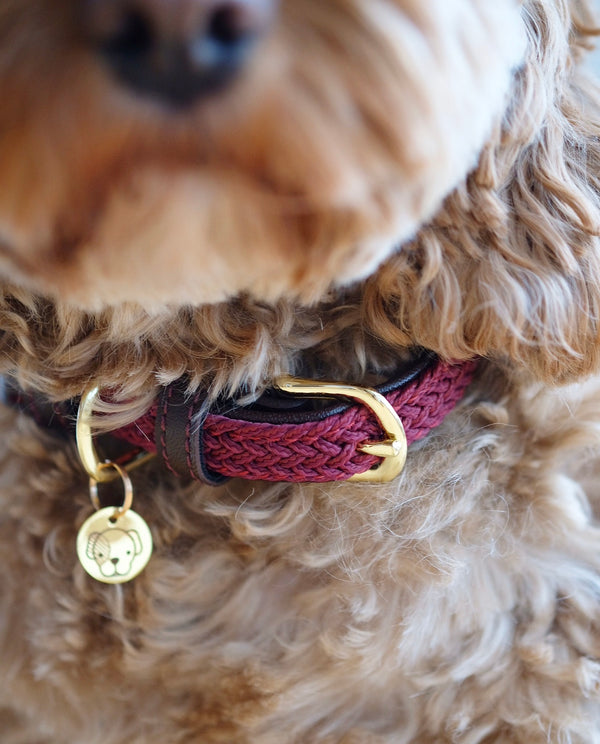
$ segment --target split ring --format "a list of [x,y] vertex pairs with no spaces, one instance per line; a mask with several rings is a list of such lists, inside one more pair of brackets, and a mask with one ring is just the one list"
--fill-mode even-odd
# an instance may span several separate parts
[[[114,462],[107,461],[103,463],[98,463],[98,471],[102,473],[105,469],[113,468],[121,479],[124,490],[124,495],[123,504],[119,507],[115,507],[114,517],[115,521],[125,515],[132,505],[133,499],[133,486],[128,474],[124,469]],[[90,498],[96,510],[100,510],[101,506],[98,495],[98,479],[91,477],[89,482]]]

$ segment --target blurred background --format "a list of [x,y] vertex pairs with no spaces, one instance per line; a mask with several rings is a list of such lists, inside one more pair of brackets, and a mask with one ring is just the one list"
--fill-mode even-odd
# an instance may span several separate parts
[[[595,53],[590,57],[590,64],[596,73],[600,76],[600,39],[599,37]],[[592,4],[595,9],[597,19],[600,26],[600,0],[592,0]]]

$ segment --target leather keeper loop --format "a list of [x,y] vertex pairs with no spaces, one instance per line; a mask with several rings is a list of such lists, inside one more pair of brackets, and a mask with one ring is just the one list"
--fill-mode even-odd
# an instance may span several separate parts
[[198,393],[191,402],[183,387],[174,383],[165,388],[161,395],[157,409],[155,429],[155,440],[158,453],[168,470],[178,476],[199,480],[214,487],[225,482],[227,477],[209,469],[206,464],[203,441],[203,427],[210,410],[208,406],[202,406],[203,397]]

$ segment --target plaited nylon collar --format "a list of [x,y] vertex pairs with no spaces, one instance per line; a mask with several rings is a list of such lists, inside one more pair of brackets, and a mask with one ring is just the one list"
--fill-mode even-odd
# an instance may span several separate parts
[[[359,445],[382,438],[382,433],[376,417],[362,404],[336,402],[312,409],[302,401],[270,391],[255,406],[239,407],[228,401],[211,410],[207,409],[201,394],[189,399],[181,387],[175,384],[168,387],[143,418],[112,434],[146,450],[157,452],[169,470],[177,476],[188,477],[216,485],[231,477],[255,480],[301,482],[319,482],[342,481],[377,466],[379,458],[360,451]],[[477,362],[447,363],[430,354],[425,354],[403,375],[376,388],[387,398],[403,422],[408,445],[425,436],[442,421],[462,397],[474,374]]]
[[[209,408],[202,393],[186,396],[184,384],[176,382],[165,388],[146,414],[128,426],[111,432],[112,436],[128,442],[141,450],[157,453],[169,471],[179,477],[196,479],[215,486],[232,477],[255,480],[301,482],[322,482],[341,481],[378,466],[379,458],[361,451],[360,445],[381,439],[382,431],[377,419],[369,409],[358,403],[336,401],[312,403],[270,390],[253,405],[240,407],[231,400],[224,400]],[[424,437],[441,422],[460,400],[473,377],[477,364],[475,360],[458,363],[443,362],[432,354],[422,353],[408,370],[376,389],[387,399],[402,421],[408,445]],[[36,397],[13,391],[8,399],[34,417],[39,425],[53,428],[72,429],[75,407],[72,403],[53,407]]]

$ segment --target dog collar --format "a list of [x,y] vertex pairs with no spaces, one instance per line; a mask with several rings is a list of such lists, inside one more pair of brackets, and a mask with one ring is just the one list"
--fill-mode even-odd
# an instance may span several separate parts
[[[231,399],[223,399],[209,405],[205,393],[187,394],[184,381],[178,381],[164,388],[160,396],[143,416],[127,426],[110,432],[111,436],[134,445],[134,450],[115,461],[127,467],[135,460],[156,454],[168,470],[176,476],[218,485],[230,478],[257,480],[319,483],[350,480],[368,482],[392,481],[403,469],[407,446],[421,439],[439,425],[460,400],[473,377],[477,364],[476,359],[458,363],[445,362],[428,352],[423,352],[408,369],[375,389],[284,377],[251,405],[241,406]],[[38,397],[12,391],[8,399],[34,418],[40,426],[72,431],[77,402],[50,406]],[[84,397],[79,405],[77,436],[83,463],[90,476],[100,482],[110,477],[100,472],[101,461],[96,455],[86,418],[93,405],[95,391]]]
[[168,470],[179,477],[192,478],[215,486],[232,477],[254,480],[322,483],[349,480],[375,482],[392,480],[403,468],[407,446],[423,438],[444,419],[462,397],[473,376],[477,362],[447,363],[428,353],[423,353],[408,371],[373,389],[346,385],[285,378],[250,406],[240,406],[227,399],[209,407],[203,394],[188,396],[182,383],[171,384],[143,417],[112,434],[146,452],[156,452]]

